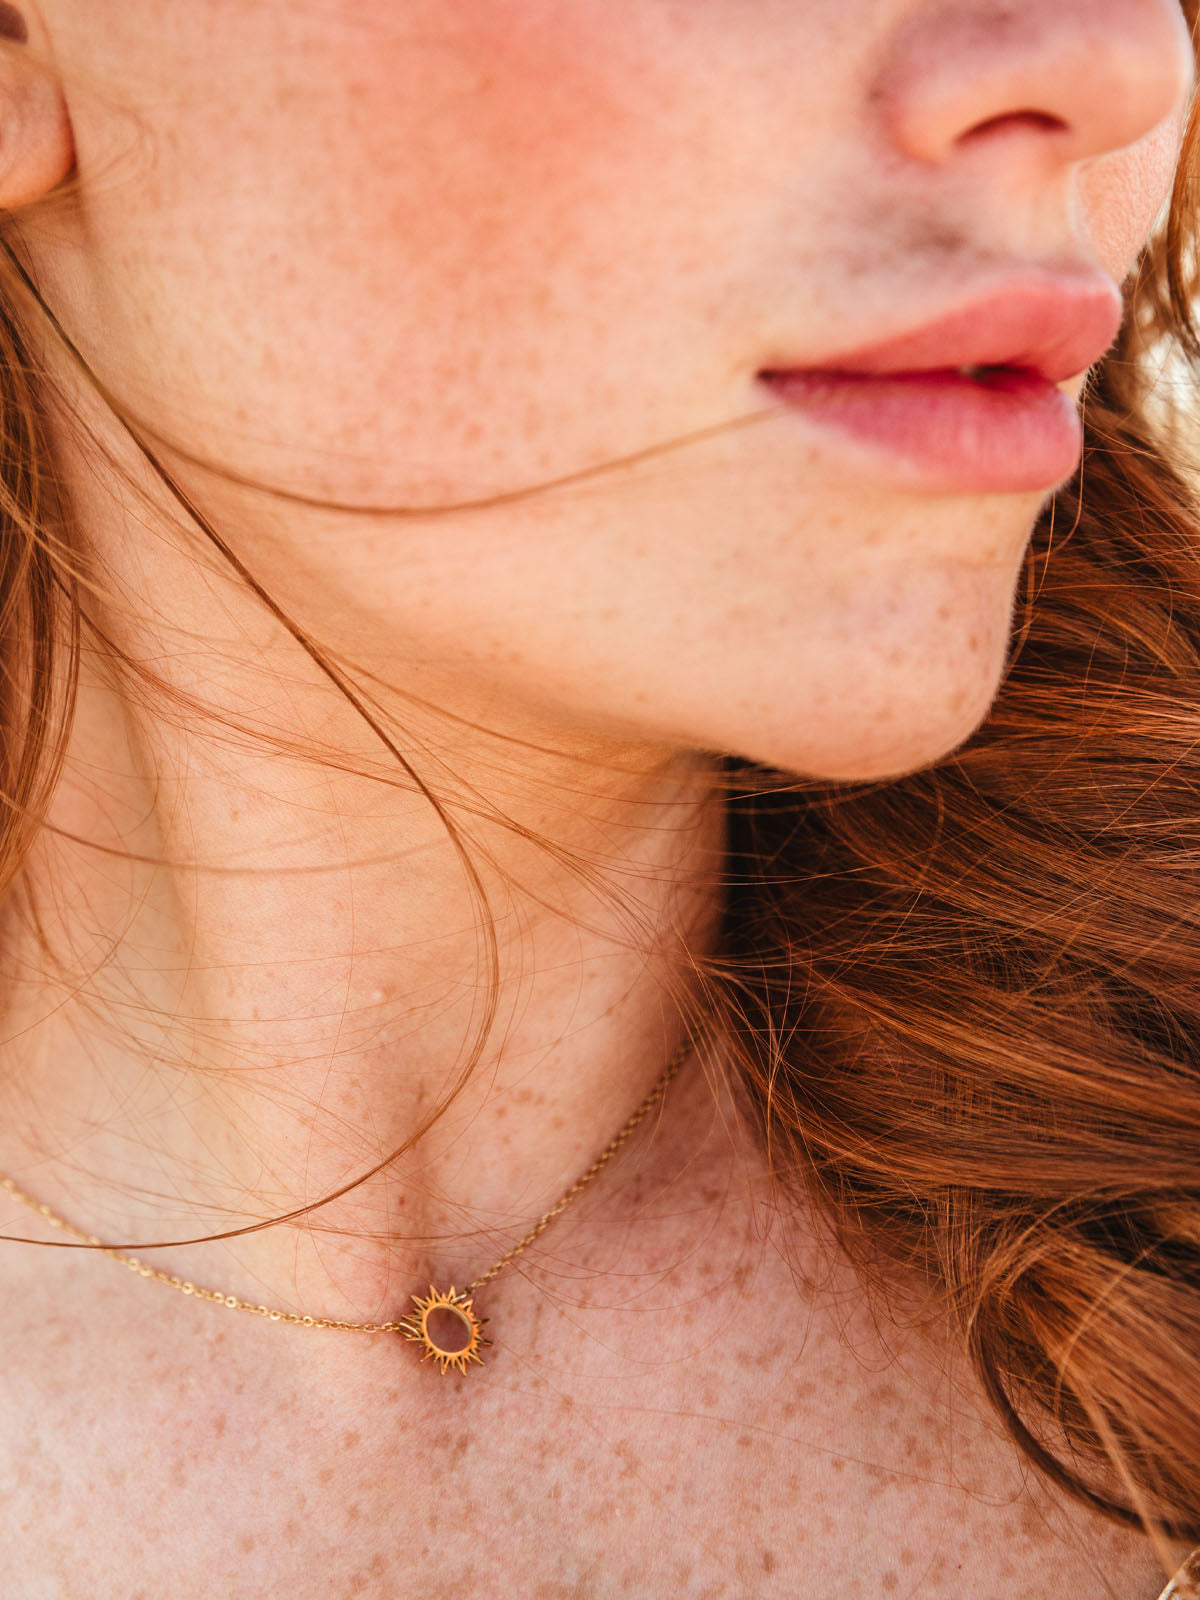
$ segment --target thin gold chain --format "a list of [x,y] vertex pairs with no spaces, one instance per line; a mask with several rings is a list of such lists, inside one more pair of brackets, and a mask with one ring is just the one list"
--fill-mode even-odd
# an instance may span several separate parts
[[[372,1334],[404,1332],[406,1325],[398,1321],[357,1323],[284,1311],[209,1289],[179,1276],[163,1272],[81,1230],[20,1189],[11,1177],[0,1175],[0,1187],[55,1228],[67,1232],[143,1278],[159,1281],[187,1295],[270,1320],[301,1326]],[[592,1165],[538,1221],[531,1230],[482,1275],[466,1286],[462,1293],[469,1296],[490,1281],[522,1251],[533,1242],[599,1172],[662,1097],[695,1044],[695,1032],[690,1030],[650,1093]]]

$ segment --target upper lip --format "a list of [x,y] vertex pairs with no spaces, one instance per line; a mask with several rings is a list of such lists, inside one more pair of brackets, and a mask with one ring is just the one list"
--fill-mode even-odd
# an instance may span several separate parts
[[977,294],[936,319],[867,346],[808,361],[772,364],[764,376],[783,376],[790,372],[837,372],[868,375],[979,367],[1007,367],[1036,372],[1052,383],[1060,383],[1086,370],[1103,356],[1117,336],[1123,316],[1122,295],[1111,279],[1092,272],[1070,276],[1041,274],[1021,277]]

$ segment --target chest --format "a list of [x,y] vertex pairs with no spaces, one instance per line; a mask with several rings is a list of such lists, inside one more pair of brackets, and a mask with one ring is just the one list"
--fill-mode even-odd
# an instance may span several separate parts
[[500,1600],[542,1597],[798,1600],[962,1600],[984,1594],[991,1600],[1155,1600],[1163,1580],[1143,1541],[1034,1490],[981,1414],[953,1394],[956,1375],[877,1344],[815,1301],[800,1309],[757,1276],[749,1303],[690,1285],[700,1309],[686,1316],[678,1282],[660,1303],[614,1307],[611,1290],[587,1303],[548,1299],[466,1379],[412,1368],[410,1350],[378,1345],[310,1367],[308,1334],[212,1313],[203,1339],[190,1318],[145,1345],[126,1334],[42,1324],[41,1340],[8,1341],[0,1425],[0,1593],[45,1600],[288,1596],[290,1600],[482,1594]]

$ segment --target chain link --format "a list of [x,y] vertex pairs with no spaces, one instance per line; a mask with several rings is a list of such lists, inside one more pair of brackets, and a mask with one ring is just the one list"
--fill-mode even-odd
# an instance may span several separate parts
[[[359,1323],[282,1311],[206,1288],[178,1276],[163,1272],[81,1230],[19,1188],[12,1178],[0,1175],[0,1187],[55,1228],[66,1232],[144,1278],[156,1280],[192,1297],[277,1322],[300,1326],[371,1334],[404,1332],[404,1324],[398,1321]],[[660,1100],[696,1042],[696,1032],[690,1029],[654,1088],[592,1165],[515,1246],[461,1292],[470,1295],[496,1277],[516,1256],[526,1249],[594,1178]]]

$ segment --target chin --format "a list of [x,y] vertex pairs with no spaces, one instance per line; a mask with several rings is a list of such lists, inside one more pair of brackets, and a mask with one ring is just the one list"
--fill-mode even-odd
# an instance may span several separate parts
[[881,781],[903,777],[945,760],[971,738],[987,718],[1002,682],[1007,642],[1006,633],[997,640],[997,648],[980,656],[950,657],[940,672],[873,671],[867,667],[835,684],[827,680],[815,697],[777,696],[771,717],[752,730],[744,725],[730,747],[743,757],[817,781],[842,782]]
[[802,744],[764,746],[756,750],[738,750],[738,755],[770,767],[821,783],[859,783],[897,780],[937,764],[963,745],[973,734],[983,720],[982,716],[958,731],[941,735],[922,733],[878,742],[873,746],[815,749],[808,740]]

